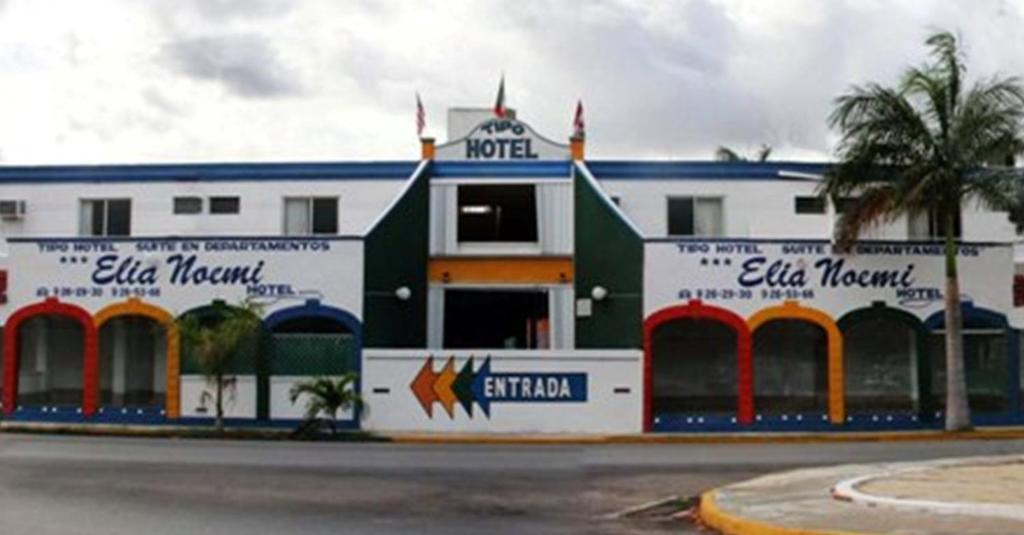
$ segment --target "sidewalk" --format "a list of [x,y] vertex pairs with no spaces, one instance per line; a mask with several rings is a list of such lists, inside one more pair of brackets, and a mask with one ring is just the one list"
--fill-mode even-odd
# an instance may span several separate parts
[[925,535],[982,535],[1024,533],[1024,456],[1012,456],[953,459],[927,462],[850,465],[799,470],[770,475],[710,491],[701,498],[700,515],[705,523],[729,535],[759,535],[872,534],[881,533]]

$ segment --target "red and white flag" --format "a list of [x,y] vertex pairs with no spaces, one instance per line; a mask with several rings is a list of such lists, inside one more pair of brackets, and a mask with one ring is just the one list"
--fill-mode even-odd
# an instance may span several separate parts
[[573,121],[573,137],[583,137],[585,133],[584,111],[581,100],[578,101]]
[[497,118],[505,118],[507,114],[505,103],[504,75],[502,75],[494,107],[494,113]]
[[416,121],[417,133],[421,138],[426,125],[425,111],[418,92],[416,94]]

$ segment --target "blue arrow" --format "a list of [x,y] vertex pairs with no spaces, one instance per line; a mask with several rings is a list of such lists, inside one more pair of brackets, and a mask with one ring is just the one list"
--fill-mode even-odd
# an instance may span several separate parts
[[478,405],[489,419],[490,400],[485,393],[485,386],[487,378],[491,375],[490,366],[490,356],[487,356],[482,364],[475,373],[471,386],[471,390]]

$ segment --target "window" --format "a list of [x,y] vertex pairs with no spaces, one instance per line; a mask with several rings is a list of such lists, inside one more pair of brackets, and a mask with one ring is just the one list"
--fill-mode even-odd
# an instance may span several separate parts
[[173,202],[173,213],[177,215],[188,214],[198,214],[202,213],[203,205],[203,201],[201,197],[174,197]]
[[[926,213],[921,213],[909,216],[908,221],[908,234],[911,239],[936,239],[943,238],[945,234],[943,226],[944,219],[938,210],[933,210]],[[962,229],[960,213],[958,212],[954,219],[954,237],[960,238]]]
[[131,218],[131,201],[127,199],[90,199],[81,201],[80,210],[80,236],[130,236]]
[[444,347],[456,349],[545,349],[551,347],[548,291],[539,290],[503,290],[447,289],[444,294]]
[[236,214],[240,213],[240,198],[236,196],[224,196],[220,197],[209,197],[209,214]]
[[723,221],[722,198],[682,197],[668,198],[668,234],[672,236],[691,236],[714,237],[723,235]]
[[285,198],[284,234],[289,235],[336,234],[338,230],[338,199],[334,197],[295,197],[297,198]]
[[836,213],[840,215],[845,213],[854,207],[858,201],[858,198],[854,197],[842,197],[838,198],[834,198],[834,202]]
[[826,203],[824,197],[812,196],[797,196],[794,200],[795,207],[794,207],[796,214],[824,214],[826,211]]
[[535,186],[531,184],[526,185],[459,185],[458,190],[458,211],[457,238],[459,242],[538,242],[537,206]]

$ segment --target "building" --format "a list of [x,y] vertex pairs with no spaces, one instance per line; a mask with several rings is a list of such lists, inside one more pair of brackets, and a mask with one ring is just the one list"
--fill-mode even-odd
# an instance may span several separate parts
[[[838,254],[829,239],[843,199],[828,203],[815,195],[825,163],[747,163],[586,160],[582,138],[565,144],[543,137],[519,119],[493,119],[475,110],[455,109],[449,114],[450,142],[423,140],[420,160],[391,162],[0,167],[0,198],[5,248],[2,260],[3,411],[6,418],[22,420],[196,424],[210,419],[209,387],[178,337],[175,319],[187,314],[208,322],[245,298],[260,302],[265,312],[262,341],[235,357],[228,417],[239,425],[294,425],[302,410],[287,400],[290,386],[305,377],[357,370],[369,414],[347,414],[347,424],[373,430],[622,433],[649,431],[917,428],[937,425],[944,399],[942,248],[927,217],[878,227],[849,254]],[[979,424],[1021,422],[1020,312],[1013,304],[1015,227],[1004,214],[972,208],[962,213],[960,254],[969,391]]]

